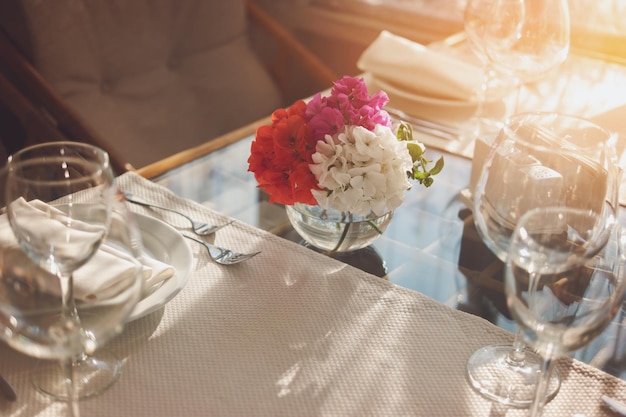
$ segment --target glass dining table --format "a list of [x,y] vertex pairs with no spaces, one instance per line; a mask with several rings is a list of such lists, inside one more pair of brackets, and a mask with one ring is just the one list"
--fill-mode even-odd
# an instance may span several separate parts
[[[428,157],[434,160],[443,154],[446,166],[429,189],[416,185],[407,193],[405,202],[397,209],[387,230],[371,246],[355,252],[328,255],[398,285],[419,292],[452,308],[475,314],[509,331],[515,331],[516,326],[507,309],[503,288],[503,265],[483,243],[475,228],[471,211],[464,196],[464,191],[468,188],[472,171],[471,151],[455,152],[417,132],[417,138],[424,138]],[[139,174],[185,198],[198,202],[235,219],[292,241],[305,244],[289,223],[284,206],[270,203],[267,195],[259,189],[247,162],[255,130],[260,125],[269,123],[268,117],[200,146],[139,170]],[[546,79],[525,87],[521,94],[520,111],[560,111],[597,120],[618,134],[620,115],[626,115],[626,95],[619,97],[608,89],[608,84],[623,89],[626,84],[616,84],[620,80],[626,80],[626,65],[580,55],[572,55],[559,71]],[[622,358],[621,335],[623,314],[619,315],[599,338],[587,347],[574,353],[573,357],[596,366],[622,378],[626,377],[626,362]]]
[[[415,186],[407,193],[406,200],[395,212],[392,222],[379,239],[363,250],[329,255],[396,284],[421,292],[447,305],[477,313],[484,317],[489,317],[504,327],[508,327],[505,316],[496,314],[502,305],[496,293],[500,293],[501,281],[499,276],[501,266],[475,233],[471,213],[461,198],[461,191],[466,188],[472,163],[465,158],[445,153],[445,168],[430,188]],[[247,159],[253,135],[248,135],[234,143],[157,177],[152,179],[181,196],[203,203],[215,210],[292,241],[304,243],[301,238],[293,229],[287,217],[284,206],[270,203],[266,194],[258,188],[253,174],[247,171]]]
[[[357,252],[329,255],[400,286],[417,291],[450,307],[477,315],[507,330],[515,331],[516,325],[507,310],[503,284],[503,264],[484,244],[476,231],[466,192],[479,167],[473,166],[474,142],[467,140],[467,132],[472,128],[473,108],[464,108],[455,116],[447,109],[428,108],[423,110],[427,118],[466,133],[456,140],[419,131],[416,136],[426,144],[428,157],[433,160],[443,154],[446,168],[436,177],[433,187],[414,186],[408,193],[405,201],[396,211],[389,227],[371,246]],[[268,117],[177,155],[140,169],[139,173],[182,197],[198,202],[235,219],[295,242],[305,243],[292,227],[283,206],[270,203],[267,195],[259,189],[252,173],[248,171],[247,161],[256,128],[271,121]],[[622,60],[575,50],[557,71],[542,79],[522,86],[517,104],[519,111],[555,111],[592,119],[613,132],[616,139],[626,137],[626,63]],[[621,331],[623,315],[620,314],[601,336],[588,346],[572,354],[575,358],[595,365],[622,378],[626,378],[626,363]],[[465,59],[471,51],[462,41],[444,42],[433,46]],[[618,139],[618,153],[623,154],[623,146]],[[622,209],[620,219],[625,225],[626,218]]]
[[[382,236],[369,247],[352,252],[329,255],[395,284],[417,291],[453,308],[478,315],[507,330],[515,331],[516,326],[507,309],[503,283],[503,264],[483,243],[475,228],[471,211],[461,194],[467,187],[471,169],[471,160],[444,152],[445,168],[430,188],[414,187],[407,193],[406,200],[395,212],[392,222]],[[254,135],[250,134],[227,146],[158,176],[152,180],[181,196],[198,202],[238,220],[298,243],[305,243],[292,227],[287,217],[284,206],[270,203],[266,194],[259,189],[252,173],[247,171],[247,158]],[[626,376],[626,364],[620,364],[621,358],[601,358],[607,351],[619,348],[616,344],[617,331],[621,328],[618,319],[590,346],[574,353],[573,357],[588,363],[600,361],[604,370],[622,377]]]

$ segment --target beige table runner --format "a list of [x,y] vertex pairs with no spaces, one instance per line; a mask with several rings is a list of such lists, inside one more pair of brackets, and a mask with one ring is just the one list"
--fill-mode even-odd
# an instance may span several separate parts
[[[476,394],[465,379],[465,362],[476,349],[491,343],[511,343],[512,335],[480,318],[451,309],[416,292],[405,289],[243,223],[237,222],[218,232],[214,242],[244,251],[263,250],[262,254],[239,266],[224,267],[213,263],[200,245],[189,242],[195,258],[191,276],[185,288],[163,308],[126,326],[125,332],[107,346],[126,360],[121,379],[103,395],[80,403],[83,416],[438,416],[523,416],[526,412],[499,406]],[[626,383],[580,362],[565,360],[559,364],[564,379],[560,394],[547,406],[545,416],[612,416],[599,399],[603,393],[626,401]],[[18,402],[0,404],[2,416],[60,416],[65,412],[64,404],[52,402],[35,392],[28,377],[36,361],[0,345],[0,371],[16,386]],[[172,193],[130,172],[119,178],[125,189],[154,202],[181,210],[201,219],[217,223],[228,219],[196,203],[178,198]],[[178,218],[132,206],[139,212],[179,222]]]

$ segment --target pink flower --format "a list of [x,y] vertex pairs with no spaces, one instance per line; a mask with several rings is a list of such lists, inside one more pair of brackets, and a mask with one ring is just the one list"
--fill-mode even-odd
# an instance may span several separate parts
[[312,132],[313,137],[317,140],[323,140],[326,135],[330,135],[332,136],[339,132],[343,131],[346,124],[342,112],[338,109],[330,107],[320,107],[320,111],[312,117],[309,122]]
[[318,93],[308,103],[305,115],[309,121],[315,140],[324,140],[326,135],[335,135],[343,130],[345,126],[361,126],[373,132],[376,125],[391,127],[391,119],[388,113],[382,108],[388,103],[389,99],[386,93],[381,91],[370,97],[363,78],[346,76],[334,83],[330,96],[324,97]]

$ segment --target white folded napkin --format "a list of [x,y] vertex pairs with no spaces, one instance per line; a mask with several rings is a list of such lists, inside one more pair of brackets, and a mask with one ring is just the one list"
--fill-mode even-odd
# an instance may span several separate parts
[[[115,296],[119,291],[119,285],[125,281],[129,273],[135,273],[136,263],[129,255],[107,244],[102,244],[93,257],[74,272],[74,298],[81,300],[104,300]],[[62,223],[67,219],[62,211],[56,209],[39,200],[28,202],[22,199],[13,203],[18,204],[22,215],[28,217],[32,229],[53,236],[63,236],[67,229]],[[141,260],[142,264],[142,275],[145,287],[151,287],[173,276],[176,271],[173,267],[144,253]],[[6,213],[0,216],[0,246],[9,247],[17,247],[18,243],[12,231]],[[72,239],[84,239],[87,245],[103,233],[101,229],[85,223],[80,223],[78,228],[73,231]],[[60,286],[56,277],[51,274],[36,278],[40,291],[60,295]]]
[[476,94],[482,83],[483,71],[477,66],[444,53],[432,50],[425,46],[383,30],[379,35],[362,54],[357,63],[358,68],[378,78],[406,91],[434,98],[463,101],[475,101]]

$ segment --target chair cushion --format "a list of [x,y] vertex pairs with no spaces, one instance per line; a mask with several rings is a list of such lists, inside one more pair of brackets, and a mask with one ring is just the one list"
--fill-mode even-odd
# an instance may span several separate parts
[[199,144],[269,114],[275,108],[283,104],[278,89],[251,48],[248,36],[243,2],[238,0],[219,1],[187,0],[59,0],[52,1],[20,0],[29,37],[31,59],[41,73],[73,107],[135,166],[140,167],[174,153]]

